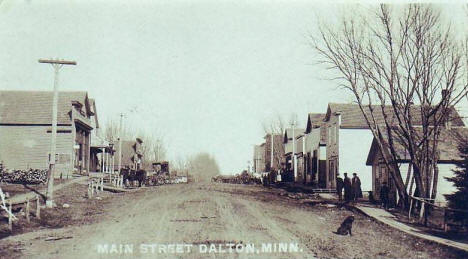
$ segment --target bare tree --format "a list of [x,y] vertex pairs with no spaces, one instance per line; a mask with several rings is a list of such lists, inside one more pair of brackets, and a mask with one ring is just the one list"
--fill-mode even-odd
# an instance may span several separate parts
[[162,135],[157,134],[153,132],[151,135],[146,132],[142,131],[136,135],[141,139],[142,139],[143,143],[141,150],[143,157],[143,164],[144,168],[148,169],[152,167],[152,163],[162,161],[165,159],[166,154],[166,150],[163,139]]
[[189,174],[193,176],[195,181],[199,182],[203,182],[210,181],[213,176],[220,174],[219,167],[214,157],[213,157],[207,153],[199,153],[194,156],[189,158],[189,159],[186,163],[186,167],[188,170]]
[[[271,169],[275,170],[279,170],[280,168],[271,168],[271,133],[273,136],[273,165],[279,165],[276,167],[281,167],[281,163],[283,162],[284,154],[284,149],[282,141],[283,135],[285,131],[286,127],[284,120],[281,115],[277,114],[276,117],[267,122],[262,123],[263,128],[265,135],[265,139],[266,143],[265,148],[265,170],[270,171]],[[296,115],[291,115],[292,117]]]
[[270,120],[262,122],[262,126],[265,134],[273,133],[276,134],[283,134],[285,129],[285,124],[284,120],[280,114],[277,114],[276,117]]
[[191,158],[189,157],[183,157],[182,155],[178,155],[175,160],[171,161],[171,165],[173,170],[177,171],[179,173],[185,174],[188,172],[190,165]]
[[135,132],[131,132],[133,131],[128,126],[124,125],[123,126],[122,132],[120,132],[120,127],[119,122],[111,119],[106,122],[104,132],[104,136],[105,140],[110,142],[117,143],[118,139],[121,134],[122,140],[127,140],[131,139],[135,137]]
[[322,58],[320,62],[339,74],[340,85],[351,92],[360,108],[365,119],[376,140],[385,162],[394,181],[403,204],[408,205],[408,194],[397,163],[399,157],[396,144],[402,145],[408,153],[412,162],[414,179],[421,197],[434,198],[436,194],[438,174],[437,165],[439,135],[445,124],[449,123],[454,106],[467,94],[466,68],[464,64],[466,57],[463,53],[463,46],[454,37],[450,27],[441,20],[440,12],[431,5],[419,5],[415,4],[403,6],[404,12],[399,16],[386,5],[382,4],[369,16],[357,15],[351,18],[342,18],[340,25],[334,28],[330,26],[321,27],[319,37],[312,36],[312,45]]

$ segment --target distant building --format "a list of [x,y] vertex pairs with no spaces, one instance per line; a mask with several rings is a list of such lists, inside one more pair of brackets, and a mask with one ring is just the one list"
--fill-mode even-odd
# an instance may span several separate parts
[[264,154],[265,172],[277,171],[282,168],[283,157],[284,153],[284,148],[282,142],[283,138],[282,134],[266,134],[264,138],[265,139]]
[[296,182],[306,184],[307,179],[307,175],[305,170],[305,166],[306,158],[304,155],[305,146],[306,142],[306,136],[307,135],[303,134],[296,137],[296,142],[297,146],[296,148],[297,168],[297,173]]
[[[284,181],[293,181],[300,182],[300,177],[294,175],[294,171],[293,146],[294,148],[294,152],[298,153],[297,152],[298,148],[298,138],[304,135],[305,129],[295,128],[297,129],[286,129],[284,133],[283,141],[284,151],[284,165],[285,163],[284,170],[285,170],[284,175]],[[294,145],[293,144],[294,141]]]
[[253,172],[256,173],[260,173],[265,172],[265,143],[262,143],[262,144],[254,146],[253,163]]
[[327,177],[326,166],[326,123],[324,122],[325,114],[317,113],[309,113],[308,115],[307,126],[305,132],[305,152],[304,150],[305,160],[304,170],[306,173],[306,183],[310,184],[318,188],[327,188],[327,186],[331,186],[330,181]]
[[[0,159],[6,168],[15,169],[49,169],[49,156],[51,141],[53,92],[49,91],[0,91]],[[84,174],[89,173],[90,149],[90,136],[93,129],[91,121],[96,115],[95,111],[90,103],[87,92],[59,92],[58,105],[56,153],[56,167],[55,177],[69,177],[74,172]]]
[[[122,168],[129,168],[135,170],[142,169],[143,157],[142,148],[143,142],[140,138],[136,138],[134,141],[122,140],[122,144],[121,163]],[[119,153],[119,142],[117,141],[114,146],[115,152],[115,159],[114,157],[115,163],[115,170],[118,170],[119,161],[118,157]]]

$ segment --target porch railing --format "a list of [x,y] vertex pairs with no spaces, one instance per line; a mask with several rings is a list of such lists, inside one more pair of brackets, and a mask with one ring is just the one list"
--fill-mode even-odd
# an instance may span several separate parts
[[417,219],[421,222],[423,222],[426,226],[442,230],[446,232],[451,231],[463,232],[468,231],[468,210],[460,210],[448,208],[447,207],[434,204],[434,199],[427,199],[419,197],[409,196],[410,200],[410,206],[408,212],[408,218],[411,222],[412,217]]

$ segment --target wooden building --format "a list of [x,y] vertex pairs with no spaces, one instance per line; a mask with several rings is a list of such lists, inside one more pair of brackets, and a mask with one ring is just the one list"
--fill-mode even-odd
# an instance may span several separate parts
[[[438,177],[437,194],[434,201],[439,205],[446,205],[444,194],[452,194],[456,189],[451,182],[447,181],[445,178],[453,176],[453,169],[456,169],[456,164],[463,161],[458,149],[459,139],[468,137],[468,128],[455,128],[447,130],[442,130],[438,146],[439,159],[437,163],[439,173]],[[390,187],[390,205],[393,206],[397,205],[398,195],[395,183],[389,171],[382,158],[382,155],[374,138],[367,157],[366,165],[371,167],[372,173],[372,188],[374,199],[379,200],[381,187],[384,182]],[[404,147],[395,141],[395,148],[398,154],[398,164],[403,180],[407,179],[408,173],[412,177],[411,161],[408,153]],[[408,182],[407,191],[410,195],[414,195],[415,189],[414,179]]]
[[264,154],[265,172],[277,171],[282,168],[283,157],[284,151],[282,142],[283,138],[283,134],[266,134],[264,138],[265,140],[264,150]]
[[327,186],[331,186],[331,179],[328,179],[326,171],[326,123],[324,122],[325,114],[317,113],[309,113],[308,115],[307,126],[305,131],[304,170],[306,176],[305,178],[305,182],[317,188],[325,189]]
[[[143,159],[143,153],[142,148],[143,142],[139,137],[134,140],[122,140],[121,164],[122,168],[129,168],[135,170],[142,169]],[[114,159],[115,163],[114,166],[115,170],[119,170],[118,166],[119,164],[118,155],[119,157],[119,142],[117,141],[114,145],[115,158]]]
[[253,165],[253,172],[256,173],[260,173],[265,172],[265,143],[262,143],[262,144],[254,146]]
[[[347,104],[329,103],[326,115],[324,120],[326,129],[326,152],[327,162],[326,166],[328,183],[327,188],[336,188],[336,176],[338,173],[342,175],[346,172],[350,175],[357,173],[361,180],[363,192],[372,190],[372,179],[369,177],[372,173],[370,167],[366,166],[367,157],[373,140],[373,136],[360,108],[357,104]],[[464,127],[463,122],[455,109],[451,109],[448,115],[451,126],[456,127]],[[421,107],[416,105],[410,111],[415,126],[421,125]],[[374,109],[374,114],[377,124],[384,126],[385,125],[380,105],[375,105]],[[390,121],[396,124],[397,120],[393,119],[392,106],[385,106]],[[364,107],[364,111],[370,115],[369,107]]]
[[90,172],[111,172],[114,167],[115,161],[115,151],[114,147],[115,143],[107,141],[104,136],[99,123],[95,100],[90,98],[89,101],[91,107],[95,114],[91,120],[91,124],[94,130],[91,133],[90,161]]
[[291,129],[286,129],[284,133],[283,139],[284,153],[284,176],[282,177],[284,181],[291,181],[300,182],[301,178],[294,174],[294,167],[297,166],[297,157],[296,159],[296,163],[294,163],[294,153],[297,153],[298,148],[298,138],[303,135],[304,135],[305,129],[295,128],[294,131],[291,127]]
[[[49,157],[51,141],[53,92],[49,91],[0,91],[0,159],[6,168],[13,169],[47,169],[49,165]],[[56,173],[55,177],[70,177],[73,172],[87,175],[89,171],[90,145],[90,137],[92,129],[91,118],[96,115],[89,101],[87,92],[59,92],[58,99]]]

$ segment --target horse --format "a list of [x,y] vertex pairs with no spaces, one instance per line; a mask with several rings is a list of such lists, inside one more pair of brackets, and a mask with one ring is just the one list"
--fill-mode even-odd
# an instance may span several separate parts
[[147,176],[147,172],[146,171],[141,169],[136,171],[128,168],[124,168],[121,170],[121,174],[123,177],[123,181],[127,187],[127,184],[133,186],[135,181],[138,181],[138,187],[141,187],[146,181]]

